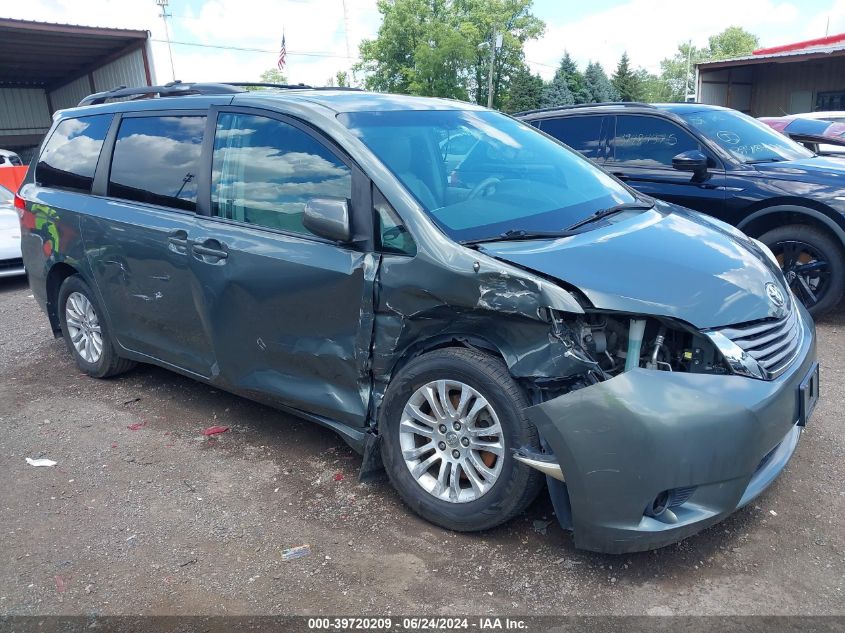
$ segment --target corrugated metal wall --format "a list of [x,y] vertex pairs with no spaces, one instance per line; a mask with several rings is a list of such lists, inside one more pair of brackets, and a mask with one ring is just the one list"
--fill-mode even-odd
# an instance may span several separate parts
[[16,88],[2,88],[0,92],[0,135],[18,135],[41,134],[45,133],[51,124],[51,115],[48,107],[45,93],[43,89]]
[[[38,136],[47,132],[52,122],[51,104],[54,111],[76,106],[84,97],[91,93],[91,79],[86,75],[51,91],[49,104],[44,89],[0,88],[0,136],[5,139],[4,143],[10,146],[35,144],[39,141]],[[147,85],[147,80],[142,49],[138,49],[93,71],[92,76],[96,92],[108,90],[121,85]]]
[[818,92],[845,91],[845,58],[807,60],[803,62],[786,64],[769,64],[755,68],[752,97],[752,110],[754,116],[777,116],[798,113],[809,105],[813,109]]
[[96,92],[110,90],[119,86],[139,86],[147,83],[142,50],[139,49],[120,58],[94,71],[93,75]]
[[76,106],[82,99],[90,93],[90,83],[87,76],[84,76],[51,92],[50,97],[51,103],[54,109],[58,110]]

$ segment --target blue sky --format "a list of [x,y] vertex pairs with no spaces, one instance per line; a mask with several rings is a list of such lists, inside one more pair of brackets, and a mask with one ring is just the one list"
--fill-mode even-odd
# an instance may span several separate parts
[[[657,71],[660,59],[672,55],[679,43],[690,39],[698,46],[706,45],[708,37],[733,24],[758,34],[764,47],[824,36],[828,17],[830,33],[845,33],[845,0],[707,0],[699,3],[662,0],[535,0],[534,13],[548,24],[543,37],[526,45],[526,58],[535,72],[550,78],[565,48],[581,65],[598,60],[610,72],[623,51],[628,51],[634,65]],[[380,22],[375,0],[345,0],[349,20],[344,21],[343,0],[170,0],[171,37],[174,41],[204,44],[210,47],[173,45],[173,51],[177,77],[184,80],[257,80],[262,71],[274,66],[283,28],[287,39],[289,80],[321,85],[338,70],[346,69],[355,61],[360,40],[375,36]],[[154,40],[165,39],[155,0],[29,0],[24,3],[3,3],[0,16],[16,18],[151,30]],[[161,41],[153,44],[155,67],[160,82],[171,78],[166,46]],[[241,51],[213,46],[260,49]],[[347,32],[351,56],[347,57]]]

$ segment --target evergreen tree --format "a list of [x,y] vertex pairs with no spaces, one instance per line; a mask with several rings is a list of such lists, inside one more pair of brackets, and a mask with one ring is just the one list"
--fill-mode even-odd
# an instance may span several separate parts
[[590,103],[598,103],[618,100],[618,96],[616,90],[611,83],[600,64],[599,62],[588,64],[584,76],[585,90],[587,98],[586,101]]
[[511,113],[535,109],[541,107],[541,101],[543,96],[544,82],[540,76],[532,74],[527,66],[523,65],[517,69],[512,78],[506,103],[506,110]]
[[541,107],[553,107],[573,104],[575,102],[572,94],[568,87],[565,77],[557,71],[552,80],[543,86],[541,98]]
[[585,103],[587,99],[585,88],[584,76],[579,70],[576,64],[572,59],[568,51],[564,51],[564,55],[556,72],[563,77],[575,103]]
[[618,99],[622,101],[641,101],[644,96],[644,88],[642,84],[642,73],[633,70],[630,65],[630,59],[625,51],[620,59],[615,73],[612,78],[611,83],[618,94]]

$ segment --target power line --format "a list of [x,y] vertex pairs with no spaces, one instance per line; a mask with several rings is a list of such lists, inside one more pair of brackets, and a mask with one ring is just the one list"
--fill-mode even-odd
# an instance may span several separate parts
[[[171,40],[169,44],[177,45],[238,51],[241,52],[278,53],[278,50],[231,46],[206,44]],[[319,57],[346,59],[358,59],[342,55],[324,52],[307,52],[287,51],[288,55]],[[151,41],[156,42],[164,43],[167,41],[162,39],[151,38]]]

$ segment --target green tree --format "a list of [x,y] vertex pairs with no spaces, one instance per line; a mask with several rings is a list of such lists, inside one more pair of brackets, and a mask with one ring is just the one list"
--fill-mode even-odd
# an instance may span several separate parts
[[507,89],[512,79],[524,65],[523,47],[525,42],[541,36],[545,29],[545,23],[531,13],[533,0],[454,0],[454,9],[465,26],[464,32],[473,34],[471,43],[475,54],[469,70],[469,82],[468,89],[475,102],[486,105],[488,97],[488,80],[490,68],[490,46],[495,44],[494,35],[501,35],[503,41],[496,51],[493,72],[493,106],[499,108],[507,101]]
[[556,76],[561,76],[565,82],[572,96],[574,103],[584,103],[588,101],[585,87],[584,76],[580,71],[568,52],[564,50],[564,55],[556,72]]
[[617,100],[618,96],[616,90],[605,73],[600,63],[597,62],[588,64],[584,77],[584,85],[588,103],[597,103]]
[[523,64],[523,45],[526,40],[540,36],[546,26],[531,13],[532,0],[379,0],[378,7],[383,19],[376,39],[363,41],[360,46],[361,61],[355,68],[365,73],[364,85],[371,89],[394,92],[469,99],[486,104],[488,75],[490,68],[490,50],[494,32],[502,35],[502,45],[496,51],[493,79],[494,105],[502,106],[508,98],[508,86]]
[[754,50],[759,47],[759,38],[755,35],[737,26],[730,26],[720,33],[709,38],[709,59],[716,60],[748,55]]
[[541,77],[532,73],[524,63],[511,77],[505,109],[511,113],[535,109],[541,107],[541,99],[543,95],[544,83]]
[[286,75],[282,71],[277,68],[271,68],[261,73],[260,78],[260,82],[265,83],[286,84],[288,81]]
[[627,52],[623,52],[611,81],[612,84],[618,94],[618,98],[622,101],[641,101],[644,97],[645,93],[643,83],[643,77],[642,73],[631,68],[629,59]]
[[376,39],[363,41],[360,46],[361,61],[356,67],[366,73],[364,84],[368,89],[391,92],[467,99],[466,79],[468,66],[473,56],[472,46],[465,33],[466,27],[457,20],[451,0],[379,0],[377,7],[383,18]]
[[546,83],[543,87],[541,97],[541,107],[552,107],[568,105],[575,103],[574,96],[569,87],[566,74],[560,67],[550,82]]
[[664,91],[665,101],[675,102],[684,101],[686,86],[693,87],[695,65],[700,62],[705,61],[709,58],[709,48],[698,48],[687,43],[681,43],[673,57],[664,59],[660,63],[661,71],[660,78],[664,85]]
[[694,90],[695,65],[699,63],[710,60],[747,55],[759,46],[759,39],[754,34],[750,33],[739,27],[731,26],[719,33],[710,37],[707,47],[699,48],[687,43],[680,44],[674,56],[661,61],[661,71],[660,78],[664,85],[662,91],[663,101],[684,101],[687,86]]

